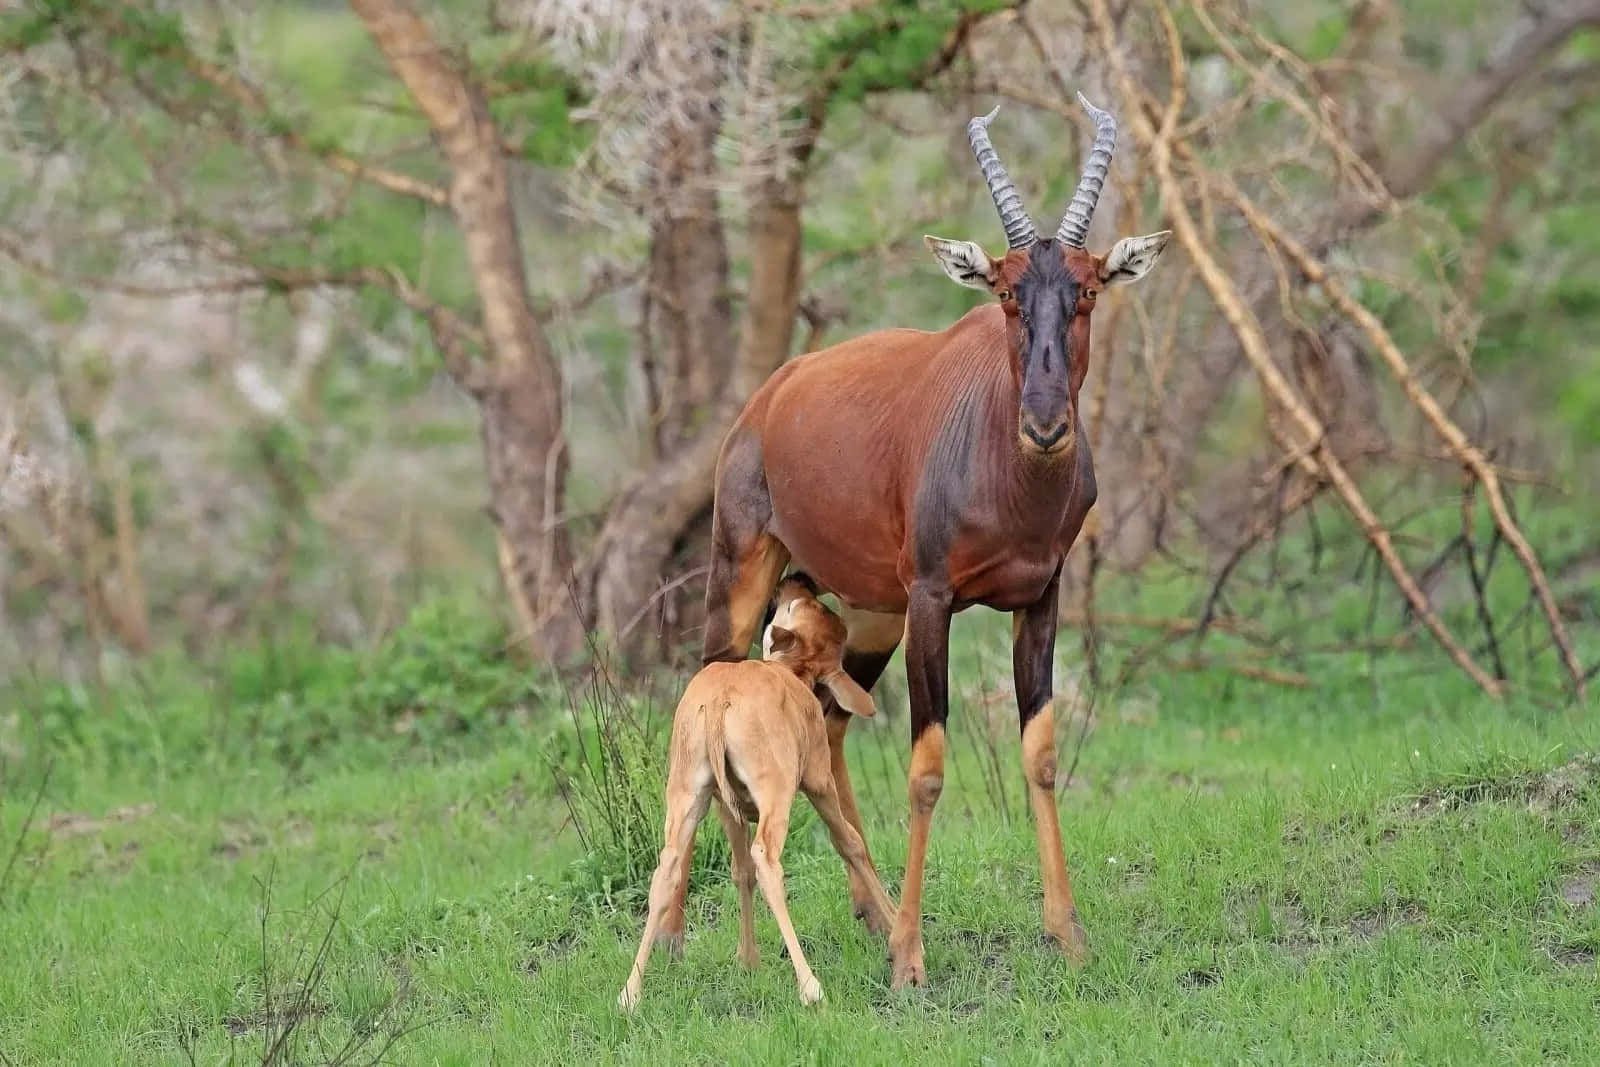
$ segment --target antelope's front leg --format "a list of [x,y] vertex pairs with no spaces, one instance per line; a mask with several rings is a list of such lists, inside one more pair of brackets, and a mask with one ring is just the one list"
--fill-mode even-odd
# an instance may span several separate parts
[[921,898],[931,817],[944,785],[945,727],[948,707],[947,692],[948,643],[951,597],[948,589],[928,587],[919,582],[911,588],[908,611],[906,656],[913,751],[909,769],[910,831],[901,902],[889,943],[893,965],[892,989],[925,983],[921,926]]
[[1087,940],[1075,906],[1061,839],[1055,793],[1057,760],[1052,701],[1053,654],[1057,624],[1058,570],[1041,599],[1029,608],[1014,613],[1013,666],[1022,737],[1022,759],[1036,831],[1044,898],[1043,917],[1045,930],[1067,956],[1080,963],[1087,958]]

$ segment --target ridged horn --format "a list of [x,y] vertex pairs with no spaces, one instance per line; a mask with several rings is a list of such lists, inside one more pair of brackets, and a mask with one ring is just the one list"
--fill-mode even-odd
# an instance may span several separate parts
[[1079,92],[1076,97],[1080,105],[1096,125],[1096,134],[1078,186],[1059,226],[1057,239],[1070,246],[1080,248],[1084,247],[1092,217],[1109,169],[1117,133],[1117,122],[1111,114],[1095,107]]
[[1034,244],[1038,238],[1033,222],[1023,207],[1019,193],[1000,160],[987,132],[988,124],[998,115],[999,105],[987,115],[972,118],[967,125],[968,137],[998,212],[1011,249],[1024,249]]

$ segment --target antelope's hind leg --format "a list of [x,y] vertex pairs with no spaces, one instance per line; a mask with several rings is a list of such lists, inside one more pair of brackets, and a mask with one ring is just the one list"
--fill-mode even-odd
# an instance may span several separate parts
[[946,588],[914,583],[909,596],[906,659],[911,715],[912,751],[908,775],[910,826],[906,864],[899,908],[889,942],[893,968],[891,987],[897,989],[926,982],[921,921],[921,899],[931,821],[944,784],[945,730],[948,709],[947,678],[951,596]]
[[681,892],[686,886],[684,856],[692,851],[695,832],[710,802],[711,780],[709,768],[696,769],[694,782],[686,782],[669,775],[666,816],[663,837],[664,843],[650,889],[647,920],[641,942],[628,978],[618,998],[618,1005],[622,1010],[631,1012],[640,1001],[644,970],[661,924],[675,901],[681,901]]
[[726,442],[716,475],[712,536],[712,553],[706,589],[702,662],[745,660],[789,555],[788,548],[766,531],[771,518],[771,503],[765,485],[761,463],[759,438],[749,429],[736,427]]

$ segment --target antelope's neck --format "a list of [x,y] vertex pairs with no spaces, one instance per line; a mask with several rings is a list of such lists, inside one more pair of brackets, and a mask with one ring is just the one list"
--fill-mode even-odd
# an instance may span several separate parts
[[1057,455],[1043,456],[1024,450],[1019,440],[1018,425],[1020,398],[1014,381],[1007,370],[1003,383],[987,413],[988,429],[983,436],[990,450],[986,465],[993,471],[998,517],[1023,540],[1031,542],[1053,541],[1076,503],[1082,487],[1082,464],[1088,457],[1083,427],[1076,415],[1071,444]]

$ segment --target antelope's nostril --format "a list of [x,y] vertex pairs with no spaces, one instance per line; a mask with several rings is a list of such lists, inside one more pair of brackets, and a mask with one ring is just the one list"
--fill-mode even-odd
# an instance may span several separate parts
[[1026,420],[1022,420],[1022,430],[1026,437],[1042,451],[1049,451],[1064,438],[1068,430],[1068,425],[1065,420],[1059,423],[1051,430],[1047,432],[1041,432]]

